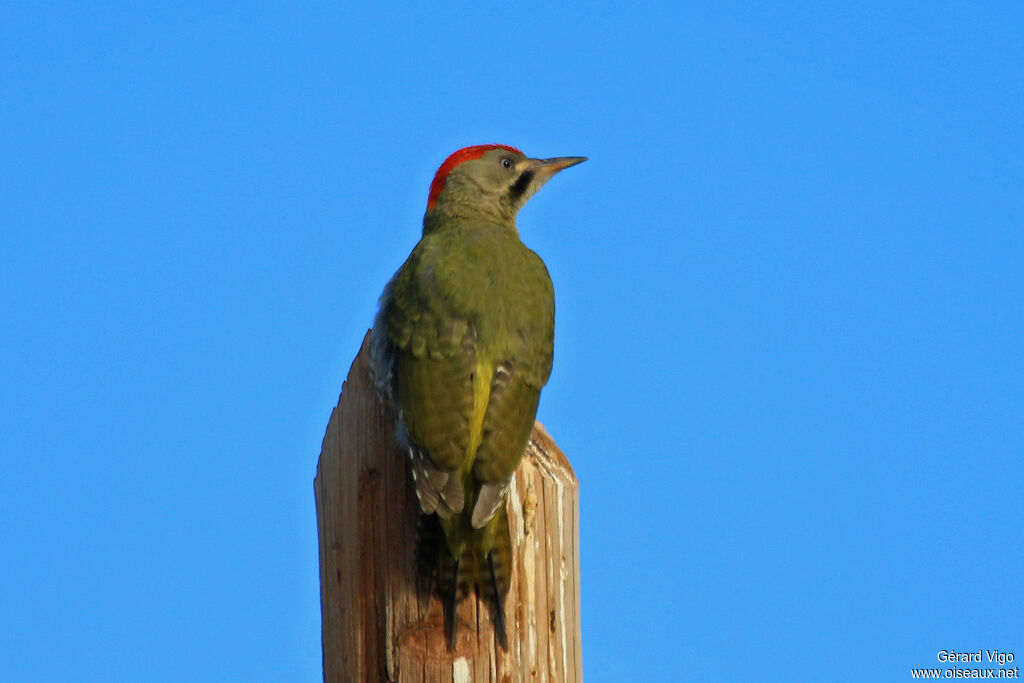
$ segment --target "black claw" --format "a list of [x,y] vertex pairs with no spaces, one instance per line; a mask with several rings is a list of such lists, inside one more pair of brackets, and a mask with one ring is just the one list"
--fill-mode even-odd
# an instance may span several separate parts
[[495,630],[499,643],[504,650],[508,651],[506,624],[501,591],[499,589],[494,563],[493,551],[488,554],[488,561],[492,585],[494,593],[495,621]]

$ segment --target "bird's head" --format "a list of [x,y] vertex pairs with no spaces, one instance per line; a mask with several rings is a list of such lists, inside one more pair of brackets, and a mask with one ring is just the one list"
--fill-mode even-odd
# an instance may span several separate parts
[[508,225],[514,228],[516,214],[533,194],[559,171],[587,160],[586,157],[561,157],[546,159],[529,158],[518,149],[507,145],[490,144],[466,147],[455,152],[447,158],[437,171],[430,188],[425,219],[425,229],[438,220],[457,218],[476,219]]

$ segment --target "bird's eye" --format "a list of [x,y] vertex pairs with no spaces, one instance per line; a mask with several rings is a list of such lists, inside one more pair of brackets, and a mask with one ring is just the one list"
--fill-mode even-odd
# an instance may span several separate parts
[[504,168],[509,169],[511,169],[513,165],[512,160],[506,157],[501,159],[501,164]]

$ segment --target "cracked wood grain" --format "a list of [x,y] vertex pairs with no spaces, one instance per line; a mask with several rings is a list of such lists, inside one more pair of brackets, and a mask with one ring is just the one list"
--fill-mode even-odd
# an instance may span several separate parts
[[332,412],[323,442],[314,483],[319,537],[324,681],[330,683],[366,681],[404,683],[523,683],[527,682],[574,683],[581,681],[579,563],[578,483],[567,459],[538,421],[509,493],[508,507],[514,565],[506,606],[509,646],[507,653],[496,644],[487,603],[471,596],[460,605],[458,641],[454,653],[446,649],[441,604],[418,578],[415,551],[419,512],[406,459],[394,447],[392,417],[378,402],[369,373],[367,336],[344,384],[338,405]]

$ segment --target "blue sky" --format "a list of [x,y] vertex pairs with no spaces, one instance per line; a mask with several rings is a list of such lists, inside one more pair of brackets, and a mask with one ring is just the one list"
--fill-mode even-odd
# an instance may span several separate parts
[[10,681],[314,681],[320,678],[318,566],[312,481],[323,429],[384,284],[416,242],[431,175],[448,153],[467,144],[502,141],[536,156],[587,155],[592,160],[557,177],[519,215],[523,240],[544,257],[556,285],[556,366],[538,415],[570,458],[581,482],[583,658],[587,681],[658,680],[903,680],[944,649],[1024,651],[1024,476],[1024,303],[1024,10],[1019,3],[664,3],[376,8],[367,3],[167,4],[7,2],[0,12],[0,538],[0,675]]

